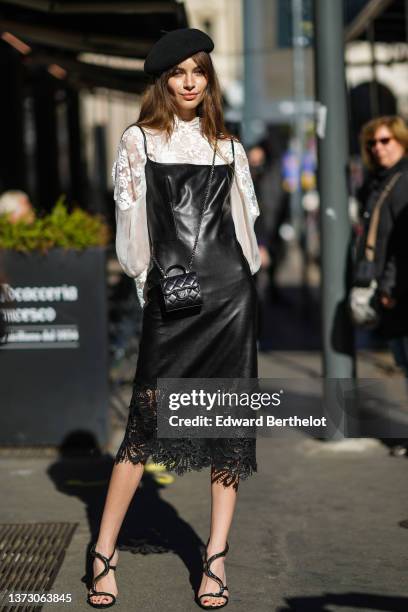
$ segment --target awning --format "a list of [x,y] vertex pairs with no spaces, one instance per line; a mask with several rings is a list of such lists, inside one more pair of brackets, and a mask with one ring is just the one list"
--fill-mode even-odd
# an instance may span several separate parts
[[135,69],[105,67],[82,61],[81,54],[99,54],[143,60],[151,46],[161,35],[161,30],[171,30],[188,26],[184,4],[175,0],[145,1],[137,0],[102,2],[95,0],[80,2],[65,0],[54,2],[43,0],[7,0],[0,3],[0,28],[3,38],[9,33],[25,43],[30,50],[25,54],[24,61],[29,64],[49,66],[54,64],[62,69],[61,74],[66,73],[67,80],[76,87],[104,87],[134,92],[139,92],[145,87],[146,80],[141,68]]
[[346,22],[348,22],[345,31],[345,38],[346,42],[350,42],[354,40],[372,40],[376,42],[393,43],[404,42],[408,42],[408,25],[406,21],[406,4],[405,0],[346,0]]

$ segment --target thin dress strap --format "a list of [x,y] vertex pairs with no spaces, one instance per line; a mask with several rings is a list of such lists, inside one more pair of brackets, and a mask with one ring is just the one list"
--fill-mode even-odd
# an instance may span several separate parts
[[235,156],[234,141],[232,136],[231,138],[231,144],[233,159],[233,163],[235,160]]
[[144,142],[144,146],[146,157],[148,157],[147,150],[147,142],[145,132],[141,126],[137,126],[141,131],[143,135]]

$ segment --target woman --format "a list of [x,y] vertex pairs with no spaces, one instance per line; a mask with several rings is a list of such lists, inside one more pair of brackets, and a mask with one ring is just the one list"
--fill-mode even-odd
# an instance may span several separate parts
[[381,308],[380,324],[378,330],[388,340],[396,362],[403,370],[408,378],[408,191],[408,129],[403,119],[397,116],[383,116],[372,120],[363,126],[360,136],[363,160],[370,172],[358,195],[359,199],[362,203],[362,233],[356,260],[361,260],[367,245],[368,232],[373,211],[385,189],[390,190],[380,209],[377,234],[374,252],[374,266],[378,287],[377,291]]
[[[135,278],[143,310],[143,327],[127,429],[116,457],[98,537],[92,549],[94,577],[99,575],[98,596],[95,581],[87,599],[91,605],[113,605],[117,591],[113,573],[117,560],[116,539],[129,504],[139,483],[148,456],[181,474],[188,470],[211,466],[211,488],[212,500],[211,527],[197,603],[204,608],[224,607],[229,600],[223,561],[228,549],[227,538],[233,516],[239,480],[256,471],[255,439],[219,439],[159,440],[155,434],[156,417],[155,390],[157,378],[257,378],[256,332],[256,291],[252,276],[261,264],[253,226],[259,212],[243,146],[228,134],[223,123],[220,91],[209,53],[214,49],[211,39],[198,29],[181,29],[168,33],[155,44],[145,61],[145,71],[155,79],[145,93],[137,125],[129,126],[122,136],[114,168],[117,221],[117,255],[126,273]],[[163,312],[160,292],[161,268],[177,264],[187,265],[194,246],[198,226],[199,230],[194,266],[200,280],[203,303],[200,312],[184,317],[169,317]],[[200,221],[203,202],[205,209]]]

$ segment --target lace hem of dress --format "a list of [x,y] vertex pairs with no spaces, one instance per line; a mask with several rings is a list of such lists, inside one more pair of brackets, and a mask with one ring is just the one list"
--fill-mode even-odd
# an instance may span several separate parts
[[153,386],[135,385],[130,404],[128,420],[124,437],[114,460],[115,464],[122,462],[140,463],[145,464],[150,456],[154,463],[161,463],[167,469],[181,475],[194,470],[200,470],[211,465],[211,483],[221,483],[224,487],[232,486],[236,491],[240,480],[244,480],[257,471],[256,456],[256,440],[251,438],[217,439],[196,438],[170,439],[163,439],[157,438],[157,415],[155,395],[156,391]]

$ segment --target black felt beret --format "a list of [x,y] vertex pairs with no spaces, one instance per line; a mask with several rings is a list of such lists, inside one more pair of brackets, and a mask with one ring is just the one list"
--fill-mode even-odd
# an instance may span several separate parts
[[207,34],[200,30],[193,28],[184,28],[171,31],[167,33],[154,44],[147,56],[144,65],[144,72],[153,76],[157,76],[196,53],[202,51],[210,52],[214,49],[214,44],[212,40]]

